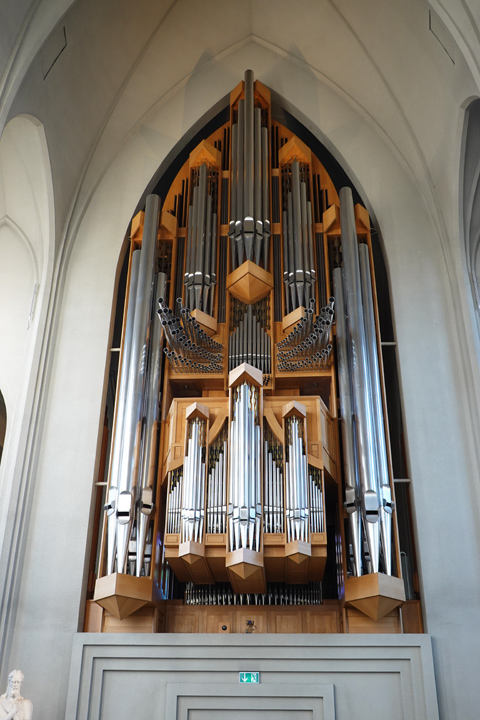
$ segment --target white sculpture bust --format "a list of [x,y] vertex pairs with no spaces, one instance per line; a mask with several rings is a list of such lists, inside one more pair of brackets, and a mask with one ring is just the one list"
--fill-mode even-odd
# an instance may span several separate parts
[[8,679],[7,692],[0,696],[0,720],[31,720],[33,708],[31,701],[25,699],[20,695],[20,691],[24,676],[21,670],[14,670],[9,673]]

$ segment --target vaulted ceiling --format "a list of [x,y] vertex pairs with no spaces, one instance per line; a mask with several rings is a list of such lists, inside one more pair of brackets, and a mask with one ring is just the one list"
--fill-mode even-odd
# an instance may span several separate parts
[[[323,84],[363,116],[411,173],[442,237],[451,236],[457,217],[453,184],[458,183],[461,127],[464,107],[480,88],[480,10],[474,0],[406,0],[373,0],[354,4],[341,0],[303,0],[295,5],[288,0],[213,0],[199,4],[196,0],[139,0],[135,4],[124,0],[3,0],[0,15],[0,128],[19,113],[35,116],[44,126],[53,179],[57,245],[68,233],[76,212],[82,214],[97,184],[129,137],[143,124],[146,134],[151,113],[208,68],[221,63],[223,81],[219,86],[219,98],[241,79],[224,58],[251,41],[285,62],[285,88],[293,65],[302,78],[297,91],[313,105],[318,104],[317,83]],[[326,126],[322,129],[334,144],[336,128]],[[282,82],[276,71],[273,89],[282,94]],[[270,65],[265,61],[262,80],[268,84]],[[189,107],[182,107],[186,130]],[[289,102],[297,102],[290,90]],[[187,101],[195,103],[194,92]]]

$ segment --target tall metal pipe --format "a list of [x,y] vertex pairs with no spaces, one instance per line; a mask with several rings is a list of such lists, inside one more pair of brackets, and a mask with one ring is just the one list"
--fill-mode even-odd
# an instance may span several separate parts
[[369,247],[362,242],[359,246],[359,253],[362,288],[362,294],[364,302],[366,338],[371,378],[372,398],[374,410],[373,414],[375,429],[375,443],[377,455],[377,462],[380,494],[380,528],[384,562],[386,574],[391,575],[392,569],[392,519],[393,503],[388,466],[385,433],[384,418],[376,335],[370,266],[370,258]]
[[137,250],[132,253],[130,280],[127,309],[127,315],[123,348],[119,392],[117,403],[114,441],[112,453],[112,460],[110,474],[110,482],[106,507],[107,517],[107,574],[112,574],[114,570],[116,539],[116,508],[117,486],[122,453],[123,435],[123,429],[125,417],[125,406],[128,382],[128,376],[132,343],[134,316],[141,251]]
[[292,163],[292,177],[293,221],[293,238],[295,257],[295,281],[299,305],[304,306],[304,284],[305,280],[302,236],[301,219],[301,207],[300,186],[299,163],[295,159]]
[[238,266],[243,263],[244,248],[243,235],[244,201],[244,148],[245,102],[242,98],[238,104],[237,157],[237,193],[236,208],[235,237],[237,250]]
[[303,253],[303,263],[305,275],[305,306],[309,302],[311,294],[311,283],[310,260],[308,242],[309,238],[308,233],[307,204],[306,187],[305,182],[300,183],[301,226]]
[[235,236],[235,220],[237,216],[237,184],[238,180],[237,176],[238,170],[237,164],[238,152],[238,125],[236,123],[232,125],[231,148],[231,175],[230,198],[230,217],[229,232],[231,248],[231,261],[232,265],[231,270],[235,270],[237,266]]
[[311,297],[314,301],[315,297],[316,277],[316,273],[314,259],[313,227],[312,224],[312,205],[309,200],[307,203],[307,241],[309,252],[309,265],[311,281]]
[[244,137],[245,163],[245,181],[244,186],[245,190],[244,205],[244,216],[253,220],[254,216],[255,203],[254,194],[254,184],[255,180],[254,173],[254,75],[252,70],[246,70],[244,77],[244,91],[245,103],[244,108],[245,114]]
[[[163,359],[163,354],[161,345],[163,332],[161,323],[153,306],[152,319],[153,329],[150,354],[150,361],[147,396],[147,409],[145,427],[145,442],[143,456],[143,462],[141,474],[141,494],[139,500],[137,515],[136,571],[136,575],[140,577],[144,559],[149,525],[154,503],[153,491],[154,481],[151,471],[154,465],[156,452],[156,445],[155,424],[159,418],[159,397]],[[165,292],[167,277],[165,273],[158,273],[155,284],[154,307],[156,303],[156,298],[165,296]]]
[[127,558],[127,549],[133,523],[136,479],[134,475],[134,449],[138,423],[140,419],[143,398],[144,366],[146,335],[150,316],[153,270],[156,246],[160,198],[155,195],[148,195],[146,202],[145,217],[140,261],[132,338],[132,347],[128,375],[128,385],[125,404],[124,436],[118,486],[117,515],[117,572],[124,572]]
[[268,145],[268,127],[263,127],[261,131],[262,149],[262,197],[263,219],[264,245],[264,249],[263,253],[264,259],[264,269],[268,271],[269,259],[269,249],[270,225],[269,194],[269,178]]
[[341,415],[341,425],[345,490],[345,507],[348,513],[351,541],[353,550],[354,574],[359,577],[362,573],[361,548],[361,527],[360,492],[355,455],[355,446],[352,401],[352,394],[347,341],[347,332],[345,319],[346,313],[344,303],[344,295],[342,270],[339,266],[333,270],[333,280],[337,311],[336,319],[337,362],[339,385],[339,392]]
[[349,322],[351,345],[351,368],[355,402],[358,463],[362,493],[364,524],[373,572],[378,572],[379,564],[379,511],[380,507],[374,439],[373,412],[371,397],[371,384],[366,347],[363,304],[362,300],[357,237],[356,232],[352,192],[349,187],[341,188],[339,195],[340,202],[342,253],[344,262],[346,305]]
[[201,304],[203,284],[204,279],[203,274],[205,243],[205,226],[206,204],[206,190],[207,166],[203,163],[199,169],[198,211],[196,227],[195,260],[194,290],[195,302],[195,307],[201,309]]
[[202,309],[207,314],[209,310],[209,296],[211,285],[211,264],[212,242],[212,196],[210,193],[206,199],[207,203],[206,210],[205,245],[203,275],[203,286]]
[[284,210],[283,215],[283,269],[284,267],[283,275],[283,279],[285,295],[285,315],[290,313],[290,302],[289,279],[291,270],[289,256],[290,249],[289,248],[288,218],[288,213]]
[[217,282],[217,221],[218,217],[216,212],[212,212],[212,233],[211,242],[212,246],[211,257],[211,263],[210,274],[211,280],[210,303],[210,314],[213,315],[214,301],[214,289]]
[[263,244],[263,224],[262,201],[262,138],[261,115],[261,109],[258,107],[254,109],[254,208],[255,230],[255,264],[260,265],[261,256]]

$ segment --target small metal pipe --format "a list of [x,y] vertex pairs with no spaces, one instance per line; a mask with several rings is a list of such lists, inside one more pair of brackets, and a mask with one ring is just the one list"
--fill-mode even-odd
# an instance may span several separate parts
[[302,238],[301,215],[301,200],[299,164],[295,159],[292,163],[292,187],[293,209],[293,232],[295,256],[295,282],[299,306],[304,306],[305,275],[304,270],[304,252]]
[[298,306],[296,288],[295,283],[296,279],[297,259],[300,249],[296,247],[294,233],[293,201],[293,197],[290,191],[287,196],[288,233],[288,255],[289,259],[288,263],[289,273],[289,283],[291,302],[291,310],[295,310]]
[[312,281],[310,269],[309,242],[308,228],[307,211],[306,186],[305,182],[300,182],[300,199],[301,221],[302,242],[303,252],[303,264],[305,275],[305,306],[309,302],[311,295],[311,281]]

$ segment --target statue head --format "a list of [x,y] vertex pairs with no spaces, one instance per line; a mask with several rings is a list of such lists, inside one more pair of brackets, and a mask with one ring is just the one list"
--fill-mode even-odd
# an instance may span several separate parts
[[24,676],[21,670],[13,670],[9,673],[8,677],[7,696],[13,698],[20,698],[20,693],[21,685],[24,679]]

